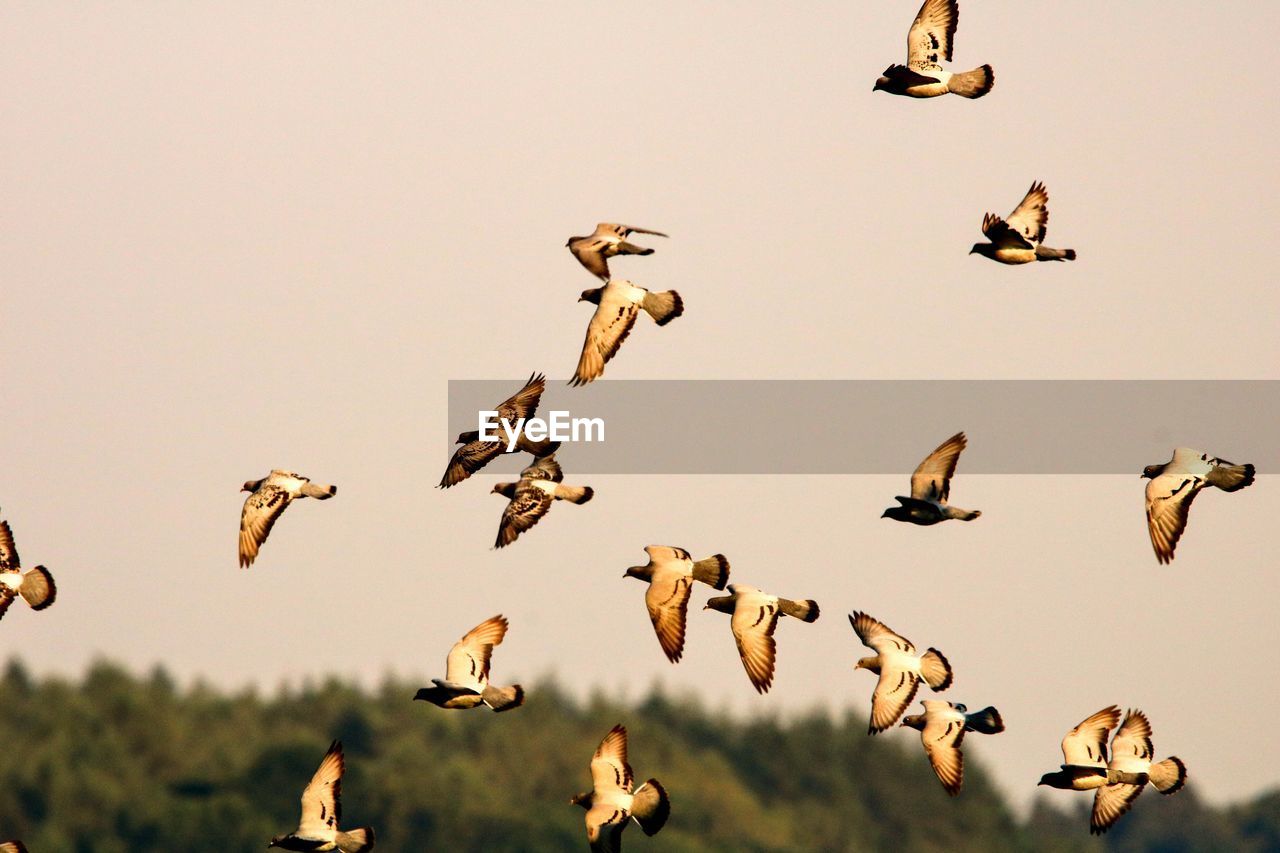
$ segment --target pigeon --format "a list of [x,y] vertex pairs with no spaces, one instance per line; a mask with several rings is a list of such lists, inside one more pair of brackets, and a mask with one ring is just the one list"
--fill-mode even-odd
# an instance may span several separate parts
[[345,769],[341,741],[334,740],[319,767],[301,796],[301,818],[298,829],[288,834],[274,836],[268,846],[293,851],[340,851],[344,853],[362,853],[373,849],[376,835],[370,826],[343,832],[337,827],[341,817],[341,779]]
[[27,848],[20,840],[11,840],[0,842],[0,853],[29,853]]
[[1189,509],[1196,495],[1208,484],[1227,492],[1235,492],[1254,483],[1255,469],[1252,464],[1237,465],[1184,446],[1175,450],[1171,461],[1163,465],[1146,465],[1141,476],[1150,480],[1146,488],[1146,511],[1150,538],[1159,563],[1166,564],[1172,561],[1176,546],[1187,524]]
[[628,243],[625,238],[634,232],[667,238],[667,234],[661,232],[614,223],[599,223],[592,235],[571,237],[565,244],[582,265],[591,273],[607,283],[611,278],[606,259],[619,255],[651,255],[655,250]]
[[562,484],[563,475],[560,467],[553,454],[538,458],[521,472],[519,483],[496,483],[491,492],[508,497],[509,503],[503,513],[494,547],[501,548],[511,544],[524,532],[536,524],[549,510],[554,500],[567,500],[575,504],[582,504],[591,500],[595,491],[590,487],[567,486]]
[[990,91],[994,82],[993,68],[987,64],[966,72],[953,73],[942,69],[939,60],[952,61],[953,43],[959,15],[957,0],[925,0],[908,33],[908,65],[890,65],[874,84],[873,91],[882,90],[891,94],[922,98],[929,98],[951,93],[972,99],[980,98]]
[[582,292],[579,301],[588,301],[598,306],[588,326],[582,353],[570,385],[577,386],[589,383],[600,377],[607,362],[612,359],[631,330],[641,308],[648,313],[660,327],[683,314],[683,303],[677,291],[651,292],[626,280],[611,280],[602,288],[590,289]]
[[1120,710],[1113,704],[1091,715],[1068,732],[1061,744],[1064,761],[1060,770],[1043,775],[1038,785],[1044,785],[1060,789],[1081,791],[1095,789],[1105,785],[1109,781],[1119,781],[1118,777],[1108,772],[1108,750],[1107,743],[1109,734],[1120,722]]
[[850,624],[863,644],[877,652],[875,656],[860,658],[853,669],[867,669],[880,677],[873,695],[868,733],[874,735],[892,726],[912,702],[922,679],[936,692],[944,691],[952,684],[953,676],[950,664],[940,651],[931,647],[921,656],[912,643],[866,613],[854,611],[849,616]]
[[294,499],[309,497],[325,501],[336,494],[336,486],[315,484],[304,476],[275,468],[266,478],[254,481],[245,481],[241,491],[251,492],[243,505],[239,539],[239,563],[241,568],[247,568],[253,563],[276,521]]
[[1091,834],[1103,834],[1122,816],[1127,813],[1148,782],[1164,795],[1171,795],[1181,790],[1185,783],[1187,773],[1185,764],[1175,755],[1153,764],[1154,752],[1149,721],[1142,711],[1130,709],[1112,741],[1107,784],[1096,790],[1090,825]]
[[19,596],[35,611],[45,610],[55,602],[57,590],[52,575],[44,566],[38,565],[29,571],[22,572],[18,553],[8,521],[0,520],[0,618],[2,618],[13,601]]
[[975,510],[965,510],[948,504],[950,482],[954,473],[958,457],[968,444],[964,432],[959,432],[944,442],[922,461],[911,476],[911,497],[898,496],[894,498],[902,505],[885,509],[881,517],[926,526],[952,519],[970,521],[979,517],[982,512]]
[[591,761],[591,770],[593,789],[590,793],[577,793],[569,802],[586,810],[585,823],[590,849],[594,853],[618,853],[621,849],[621,836],[630,819],[634,820],[649,837],[662,829],[670,814],[670,803],[666,791],[656,779],[649,779],[633,791],[633,774],[627,760],[627,731],[621,724],[613,726],[596,750]]
[[561,443],[548,440],[536,442],[529,440],[523,431],[518,434],[515,448],[509,452],[507,438],[502,426],[503,419],[514,429],[519,422],[532,417],[536,412],[545,384],[545,376],[539,373],[531,375],[523,388],[496,408],[498,420],[489,434],[499,436],[499,441],[480,441],[479,430],[461,433],[455,443],[463,445],[455,451],[439,484],[438,488],[449,488],[466,479],[503,453],[512,452],[527,452],[538,458],[557,451]]
[[645,565],[629,567],[623,576],[645,580],[648,584],[645,601],[656,634],[663,651],[673,664],[681,659],[685,638],[687,607],[693,583],[698,581],[723,591],[728,580],[730,568],[729,562],[721,553],[695,562],[686,550],[669,546],[652,545],[644,547],[650,561]]
[[506,618],[498,614],[475,627],[454,644],[447,658],[446,680],[432,679],[434,687],[419,689],[413,699],[427,701],[445,709],[471,709],[483,704],[497,712],[511,710],[524,703],[524,690],[519,684],[504,688],[493,687],[489,681],[491,655],[494,648],[504,639],[508,626]]
[[904,716],[902,726],[919,730],[925,751],[935,773],[949,795],[954,797],[960,793],[963,782],[963,754],[960,748],[965,732],[973,731],[985,734],[995,734],[1005,731],[1004,723],[998,711],[990,706],[972,714],[968,713],[965,705],[938,700],[922,700],[925,710],[925,714]]
[[814,600],[793,601],[768,594],[754,587],[740,584],[729,584],[730,595],[710,598],[704,608],[732,614],[731,627],[743,665],[752,684],[759,694],[768,693],[772,683],[775,669],[776,645],[773,636],[780,615],[787,615],[811,623],[819,619],[820,611],[818,604]]
[[981,230],[990,242],[973,244],[969,254],[976,253],[1004,264],[1015,265],[1041,261],[1074,261],[1078,255],[1074,249],[1055,249],[1043,245],[1049,216],[1047,208],[1048,194],[1043,182],[1034,182],[1016,209],[1010,215],[1007,221],[992,213],[984,213]]

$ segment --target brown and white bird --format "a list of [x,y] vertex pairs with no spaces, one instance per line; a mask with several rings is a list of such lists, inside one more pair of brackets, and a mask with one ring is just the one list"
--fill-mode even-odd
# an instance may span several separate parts
[[608,266],[608,259],[620,255],[650,255],[655,251],[651,248],[644,248],[629,242],[625,239],[633,233],[647,234],[667,238],[666,233],[614,223],[599,223],[592,235],[571,237],[565,244],[582,265],[595,276],[607,282],[611,277]]
[[592,792],[576,794],[569,802],[586,810],[585,823],[590,849],[594,853],[618,853],[621,849],[621,835],[630,820],[634,820],[649,837],[662,829],[670,814],[670,802],[667,794],[658,780],[650,778],[633,791],[633,773],[628,761],[627,731],[622,725],[615,725],[596,749],[590,764],[593,787]]
[[925,714],[904,716],[902,726],[919,730],[926,754],[936,775],[949,795],[957,797],[963,786],[963,754],[960,748],[965,732],[972,731],[984,734],[996,734],[1004,731],[1005,727],[999,712],[991,705],[970,715],[965,705],[939,700],[922,700]]
[[39,611],[49,607],[55,602],[57,590],[51,573],[44,566],[38,565],[24,574],[8,520],[2,520],[0,524],[0,619],[16,598],[20,597],[34,610]]
[[982,231],[990,242],[974,244],[970,251],[1007,265],[1016,265],[1040,261],[1074,261],[1078,255],[1074,249],[1056,249],[1043,245],[1049,216],[1047,208],[1048,194],[1043,182],[1034,182],[1024,198],[1006,220],[993,213],[983,214]]
[[820,609],[815,600],[792,601],[766,593],[754,587],[741,584],[729,584],[730,595],[710,598],[704,608],[731,614],[731,628],[742,663],[751,682],[759,694],[767,693],[771,687],[775,671],[776,643],[773,636],[780,616],[786,615],[811,623],[819,619]]
[[943,70],[939,60],[952,61],[953,45],[959,14],[957,0],[925,0],[908,32],[908,57],[906,65],[890,65],[876,82],[873,89],[916,98],[929,98],[951,93],[972,99],[980,98],[990,91],[994,83],[994,74],[991,66],[986,64],[969,71],[955,73]]
[[1187,523],[1190,506],[1198,493],[1208,484],[1229,493],[1245,488],[1254,482],[1256,468],[1251,464],[1237,465],[1193,449],[1182,447],[1175,450],[1171,461],[1162,465],[1146,466],[1141,476],[1150,480],[1144,493],[1149,534],[1159,563],[1167,564],[1173,560],[1175,549]]
[[650,315],[660,327],[683,314],[683,303],[677,291],[651,292],[626,280],[611,280],[604,287],[583,291],[579,300],[594,303],[597,307],[588,326],[582,352],[573,378],[569,384],[573,387],[590,383],[602,375],[606,363],[613,358],[630,332],[641,309]]
[[595,491],[590,487],[567,486],[562,483],[563,477],[562,471],[553,454],[538,458],[522,471],[518,483],[496,483],[491,492],[507,497],[509,502],[503,514],[494,547],[501,548],[513,543],[521,534],[535,525],[549,510],[555,500],[566,500],[575,504],[582,504],[590,501]]
[[321,500],[327,500],[336,494],[336,486],[312,483],[308,477],[275,468],[266,478],[254,481],[245,481],[241,491],[251,492],[243,505],[239,539],[239,563],[241,568],[247,568],[253,563],[277,519],[294,500],[309,497]]
[[920,463],[911,476],[911,497],[895,496],[900,506],[885,509],[881,517],[926,526],[952,519],[970,521],[979,517],[982,512],[975,510],[965,510],[948,504],[950,482],[954,474],[959,455],[968,444],[964,432],[959,432],[944,442]]
[[290,833],[273,837],[268,846],[293,851],[340,851],[344,853],[364,853],[374,848],[375,834],[371,826],[348,831],[340,831],[341,807],[341,781],[345,768],[341,741],[334,740],[301,797],[301,817],[298,829]]
[[0,842],[0,853],[29,853],[27,848],[20,840],[11,840]]
[[447,658],[445,679],[432,679],[433,687],[419,689],[413,699],[427,701],[445,709],[470,709],[484,704],[497,713],[520,707],[524,700],[524,690],[519,684],[503,688],[490,685],[490,663],[493,649],[503,641],[508,628],[508,621],[501,615],[497,615],[475,627],[454,644]]
[[931,647],[921,656],[911,642],[868,614],[854,610],[849,616],[850,624],[863,644],[877,652],[874,656],[863,657],[856,662],[854,669],[866,669],[878,675],[879,679],[872,698],[872,709],[869,726],[869,734],[877,734],[893,725],[912,702],[922,679],[935,692],[946,690],[952,684],[953,676],[950,664],[940,651]]
[[676,664],[681,658],[685,639],[688,602],[694,580],[709,585],[718,590],[724,589],[728,580],[730,568],[729,562],[721,553],[695,562],[685,549],[669,546],[652,545],[644,547],[650,561],[645,565],[629,567],[623,576],[645,580],[648,584],[645,596],[646,606],[660,645],[670,661]]
[[502,427],[503,420],[514,430],[520,422],[534,416],[545,386],[545,376],[539,373],[532,375],[521,389],[497,407],[497,421],[490,421],[496,428],[488,432],[498,437],[498,441],[481,441],[478,430],[461,433],[455,443],[463,445],[455,451],[439,484],[438,488],[449,488],[466,479],[502,454],[509,452],[526,452],[537,458],[555,452],[561,443],[548,440],[530,441],[522,429],[517,436],[515,448],[509,451],[507,437]]

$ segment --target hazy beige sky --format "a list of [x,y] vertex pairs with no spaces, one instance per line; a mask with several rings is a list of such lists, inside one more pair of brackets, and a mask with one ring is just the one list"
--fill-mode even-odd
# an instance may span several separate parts
[[[59,604],[40,615],[14,608],[1,626],[10,650],[44,672],[76,673],[96,655],[231,685],[340,673],[372,682],[388,671],[438,676],[449,644],[482,618],[503,611],[513,627],[494,664],[503,679],[554,672],[583,692],[597,685],[637,698],[657,681],[747,714],[868,705],[874,678],[850,669],[861,652],[843,615],[856,606],[949,657],[958,677],[945,699],[1001,708],[1010,730],[967,748],[1020,801],[1058,760],[1062,732],[1104,704],[1139,705],[1152,717],[1158,753],[1183,756],[1199,792],[1219,802],[1275,786],[1280,746],[1238,726],[1245,712],[1278,702],[1275,557],[1262,544],[1280,504],[1268,475],[1244,493],[1202,496],[1173,566],[1157,567],[1146,536],[1137,477],[966,477],[961,459],[956,502],[985,511],[979,523],[918,530],[879,519],[916,460],[898,477],[595,477],[592,504],[558,508],[509,550],[489,551],[502,507],[487,476],[441,493],[448,379],[570,375],[590,311],[575,299],[592,282],[562,245],[604,219],[669,231],[654,256],[617,262],[615,273],[684,295],[686,315],[660,331],[642,320],[606,378],[1279,378],[1273,246],[1280,194],[1274,150],[1280,104],[1259,87],[1245,37],[1280,28],[1280,9],[1263,3],[963,2],[955,65],[993,64],[997,86],[986,99],[919,102],[870,91],[876,75],[902,55],[916,0],[883,4],[650,3],[622,9],[591,4],[405,5],[9,3],[0,8],[0,82],[7,122],[0,140],[5,463],[0,500],[27,564],[46,563],[60,582]],[[766,698],[750,690],[722,614],[692,610],[685,662],[667,665],[647,623],[640,584],[620,578],[649,542],[729,555],[735,580],[822,603],[821,621],[780,625],[778,681]],[[1034,178],[1051,190],[1049,244],[1077,248],[1077,263],[1008,269],[967,254],[986,210],[1007,214]],[[249,572],[235,568],[240,483],[279,465],[340,485],[336,500],[291,508]],[[1247,446],[1204,449],[1249,462]],[[1163,445],[1133,466],[1167,460]]]

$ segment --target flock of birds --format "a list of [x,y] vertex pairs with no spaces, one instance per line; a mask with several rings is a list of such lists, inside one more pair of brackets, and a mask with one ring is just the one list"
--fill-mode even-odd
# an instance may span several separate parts
[[[726,613],[746,676],[759,694],[770,691],[776,664],[775,630],[782,615],[812,623],[821,615],[817,601],[786,599],[745,584],[729,584],[730,563],[722,553],[696,560],[683,548],[650,544],[647,564],[628,568],[623,576],[646,582],[645,604],[661,650],[670,662],[679,663],[684,649],[688,606],[695,582],[730,594],[707,599],[703,608]],[[859,659],[854,666],[879,676],[871,700],[869,735],[898,724],[919,730],[926,756],[947,794],[958,795],[963,788],[963,738],[968,731],[991,735],[1004,731],[1004,720],[993,706],[971,713],[965,704],[923,699],[924,713],[904,716],[922,682],[936,693],[951,687],[955,675],[947,658],[935,647],[919,652],[914,644],[869,614],[855,610],[847,617],[858,639],[876,654]],[[1186,783],[1187,767],[1177,756],[1155,761],[1151,726],[1144,712],[1111,706],[1089,716],[1063,737],[1061,769],[1043,775],[1039,785],[1094,793],[1090,832],[1103,833],[1125,814],[1148,783],[1164,794],[1176,793]],[[570,238],[566,245],[577,260],[605,285],[582,292],[579,299],[595,305],[571,386],[594,382],[618,351],[642,310],[661,327],[683,314],[684,302],[676,291],[654,292],[611,275],[609,259],[625,255],[651,255],[654,250],[628,242],[632,233],[667,237],[662,232],[603,222],[590,235]],[[442,489],[458,485],[503,453],[526,453],[533,458],[515,483],[499,483],[491,490],[507,499],[494,547],[507,547],[542,519],[556,500],[582,505],[593,498],[592,487],[564,485],[556,441],[531,441],[521,432],[514,447],[464,432],[440,482]],[[671,811],[669,795],[655,778],[634,787],[625,727],[617,725],[605,736],[589,762],[593,789],[569,801],[584,808],[589,847],[598,853],[620,851],[622,830],[633,820],[648,836],[661,830]],[[995,75],[989,64],[959,74],[944,70],[938,60],[950,61],[958,17],[957,0],[925,0],[909,31],[907,65],[890,65],[873,89],[920,99],[949,94],[978,99],[992,90]],[[1208,485],[1232,493],[1254,482],[1254,466],[1237,465],[1188,448],[1177,448],[1170,462],[1145,467],[1147,528],[1159,563],[1171,562],[1195,496]],[[447,653],[444,676],[413,696],[447,710],[486,707],[500,713],[521,707],[525,694],[522,686],[498,687],[489,682],[492,653],[507,635],[508,621],[499,614],[470,629]],[[335,740],[302,794],[299,827],[268,843],[284,850],[362,853],[375,847],[374,829],[341,830],[340,788],[345,765],[341,743]],[[1075,250],[1045,247],[1048,193],[1037,181],[1007,219],[987,213],[981,227],[989,242],[975,244],[970,251],[1006,264],[1076,260]],[[943,442],[912,473],[909,494],[881,516],[925,527],[950,520],[974,521],[982,513],[949,504],[951,479],[968,440],[962,431]],[[280,469],[246,483],[239,538],[239,565],[251,567],[277,519],[296,499],[332,499],[338,489]],[[51,607],[58,593],[52,574],[41,564],[23,572],[8,521],[0,520],[0,618],[18,597],[36,611]],[[512,424],[535,415],[546,381],[535,373],[522,388],[496,408],[498,419]],[[0,842],[0,853],[27,853],[22,841]]]

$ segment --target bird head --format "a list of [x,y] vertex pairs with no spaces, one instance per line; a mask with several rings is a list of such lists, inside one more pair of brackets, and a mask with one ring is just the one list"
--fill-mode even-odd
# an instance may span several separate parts
[[1164,466],[1162,465],[1151,465],[1144,467],[1141,478],[1153,479],[1159,476]]
[[890,518],[895,520],[904,521],[910,519],[910,511],[904,506],[887,507],[882,514],[881,518]]
[[246,481],[243,485],[241,491],[255,492],[258,489],[262,482],[261,480],[257,481]]
[[873,87],[873,92],[879,90],[886,89],[889,82],[887,76],[881,76],[876,81]]
[[994,245],[989,243],[974,243],[969,253],[971,255],[976,253],[988,257],[993,257]]
[[880,673],[879,656],[870,656],[859,659],[855,664],[854,670],[866,669],[876,674]]
[[925,723],[925,715],[906,715],[902,721],[901,726],[912,728],[919,730],[923,730]]
[[624,578],[630,577],[643,580],[647,580],[645,569],[648,567],[642,566],[634,566],[628,568],[624,574]]
[[1037,786],[1051,786],[1057,775],[1054,773],[1047,773],[1042,775],[1041,779],[1037,784]]
[[602,288],[594,288],[583,291],[580,296],[579,302],[583,301],[587,301],[597,305],[600,303]]
[[577,805],[589,810],[591,805],[591,795],[587,793],[577,793],[570,799],[569,803],[572,805]]
[[279,843],[287,836],[275,836],[270,841],[267,846],[268,849],[283,846]]

